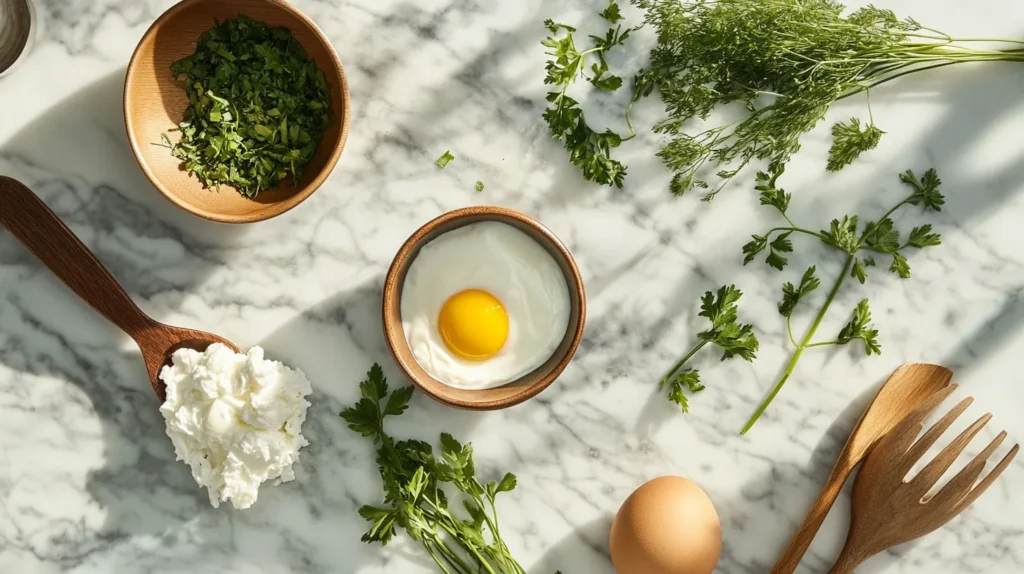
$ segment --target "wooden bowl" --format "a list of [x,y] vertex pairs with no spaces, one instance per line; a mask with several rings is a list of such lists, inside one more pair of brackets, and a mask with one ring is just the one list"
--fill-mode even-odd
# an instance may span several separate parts
[[[350,102],[346,77],[340,61],[329,41],[311,20],[283,0],[185,0],[170,8],[156,20],[139,43],[128,65],[125,81],[123,106],[127,135],[136,158],[144,173],[159,191],[178,206],[200,217],[226,223],[246,223],[268,219],[290,210],[310,196],[325,180],[337,162],[346,141],[350,122]],[[161,135],[177,125],[183,118],[187,103],[183,80],[175,80],[170,71],[172,62],[194,53],[199,36],[220,21],[230,19],[242,13],[273,26],[286,26],[324,74],[331,90],[331,123],[323,134],[317,151],[305,168],[297,187],[289,177],[278,188],[261,191],[254,200],[244,197],[231,186],[208,189],[182,169],[180,160],[172,156],[167,148],[155,144],[161,142]]]
[[[416,386],[438,401],[455,407],[473,410],[492,410],[510,407],[534,397],[554,382],[566,367],[577,350],[583,334],[586,314],[586,298],[582,279],[571,253],[553,233],[534,219],[522,213],[501,207],[481,206],[460,209],[446,213],[425,224],[408,239],[397,253],[386,276],[383,297],[383,322],[386,341],[398,365]],[[422,247],[440,235],[466,225],[483,221],[497,221],[512,225],[537,241],[555,260],[561,269],[569,288],[570,308],[569,325],[562,341],[549,359],[535,370],[501,387],[481,390],[466,390],[449,386],[428,374],[417,362],[408,345],[402,323],[401,310],[402,292],[407,272]]]

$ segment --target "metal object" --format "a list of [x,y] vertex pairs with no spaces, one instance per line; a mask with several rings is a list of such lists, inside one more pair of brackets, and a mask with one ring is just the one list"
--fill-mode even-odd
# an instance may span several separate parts
[[30,0],[0,0],[0,76],[5,75],[30,48],[34,28],[35,14]]

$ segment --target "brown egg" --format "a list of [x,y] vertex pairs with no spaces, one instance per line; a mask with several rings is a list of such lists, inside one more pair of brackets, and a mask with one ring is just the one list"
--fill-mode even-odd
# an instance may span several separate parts
[[666,476],[649,481],[632,493],[621,507],[612,525],[610,541],[611,556],[618,574],[711,574],[717,564],[721,548],[721,524],[717,513],[710,499],[700,487],[683,477]]

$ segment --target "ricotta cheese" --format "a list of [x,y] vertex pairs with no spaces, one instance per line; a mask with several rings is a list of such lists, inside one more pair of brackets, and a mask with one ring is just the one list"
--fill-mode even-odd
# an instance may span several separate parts
[[273,481],[274,485],[295,479],[293,466],[299,459],[299,449],[309,444],[300,432],[310,403],[304,398],[312,392],[310,383],[302,372],[285,366],[280,362],[265,360],[263,349],[255,347],[246,354],[236,353],[223,344],[215,343],[203,352],[190,349],[177,350],[172,356],[172,363],[161,370],[160,377],[166,386],[166,400],[160,409],[166,423],[166,431],[174,446],[177,458],[188,464],[197,483],[208,489],[211,504],[215,507],[229,500],[237,510],[248,508],[257,500],[258,490],[262,482]]

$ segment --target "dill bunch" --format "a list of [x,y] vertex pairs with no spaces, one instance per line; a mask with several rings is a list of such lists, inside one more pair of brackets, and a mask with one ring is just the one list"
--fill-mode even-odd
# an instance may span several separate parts
[[[657,45],[652,49],[650,67],[639,76],[658,87],[668,115],[654,129],[671,137],[658,154],[674,173],[670,188],[677,195],[694,188],[707,190],[704,199],[709,200],[752,160],[767,161],[769,171],[778,171],[800,147],[800,137],[818,124],[834,102],[863,93],[868,111],[866,123],[857,118],[835,124],[827,168],[835,172],[852,162],[862,153],[875,147],[884,132],[875,125],[870,110],[870,90],[906,74],[967,62],[990,61],[1024,61],[1024,49],[977,49],[970,46],[976,42],[999,41],[1022,45],[1024,41],[971,38],[958,39],[909,19],[899,19],[892,11],[871,6],[844,15],[844,6],[831,0],[633,0],[645,13],[645,22],[657,32]],[[739,103],[749,111],[740,121],[708,127],[704,121],[720,106]],[[714,179],[705,175],[718,169]]]

